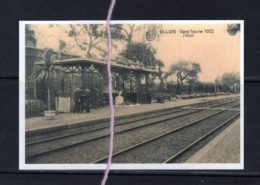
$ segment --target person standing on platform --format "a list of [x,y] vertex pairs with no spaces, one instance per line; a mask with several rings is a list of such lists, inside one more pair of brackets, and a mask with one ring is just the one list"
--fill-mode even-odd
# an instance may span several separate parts
[[90,112],[89,99],[89,90],[87,89],[84,90],[83,89],[80,97],[80,106],[81,104],[80,108],[80,112],[81,112],[83,113],[85,109],[86,113]]
[[85,99],[86,111],[88,114],[90,111],[90,90],[88,89],[85,90],[85,97],[86,95]]
[[81,106],[81,101],[82,91],[80,87],[76,88],[76,89],[74,93],[74,100],[75,104],[74,113],[79,113],[81,110],[82,104]]
[[82,90],[82,92],[80,98],[80,106],[81,104],[80,108],[80,112],[83,113],[86,106],[86,96],[85,91]]

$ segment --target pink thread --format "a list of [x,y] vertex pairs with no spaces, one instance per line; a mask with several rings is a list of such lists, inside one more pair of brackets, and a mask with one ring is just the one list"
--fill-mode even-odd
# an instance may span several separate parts
[[107,180],[109,171],[111,166],[112,160],[113,149],[114,131],[114,111],[115,113],[113,102],[112,90],[113,88],[112,83],[111,64],[111,52],[112,54],[111,45],[111,38],[110,21],[112,13],[116,0],[111,0],[111,2],[108,13],[106,23],[108,38],[108,56],[107,63],[108,81],[109,100],[110,108],[110,141],[109,154],[108,161],[107,165],[101,185],[105,185]]

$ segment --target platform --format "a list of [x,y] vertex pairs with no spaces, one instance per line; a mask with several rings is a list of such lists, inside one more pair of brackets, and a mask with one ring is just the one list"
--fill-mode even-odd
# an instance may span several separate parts
[[[48,131],[54,130],[71,127],[77,124],[82,124],[88,122],[106,121],[110,119],[110,108],[111,107],[107,106],[102,108],[96,109],[91,109],[91,113],[83,113],[79,114],[69,113],[60,114],[56,115],[56,120],[47,120],[43,117],[39,117],[27,118],[25,121],[25,125],[26,133],[35,132],[42,130],[50,130]],[[239,97],[239,95],[225,95],[227,96],[207,97],[192,99],[182,100],[178,100],[170,102],[166,102],[163,104],[159,103],[130,105],[128,106],[115,106],[115,117],[121,117],[130,115],[135,114],[140,114],[146,112],[164,109],[171,108],[204,102],[214,100],[222,99],[230,97]]]
[[203,147],[190,158],[184,163],[239,163],[240,161],[240,118],[233,123],[229,126],[216,137]]

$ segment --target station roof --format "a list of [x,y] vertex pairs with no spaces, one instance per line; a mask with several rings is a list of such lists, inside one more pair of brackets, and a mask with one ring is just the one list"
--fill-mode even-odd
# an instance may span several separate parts
[[[63,59],[58,59],[54,61],[55,64],[63,66],[75,66],[81,64],[91,64],[98,65],[102,66],[107,65],[107,61],[95,58],[90,58],[82,57],[65,53],[62,53]],[[111,68],[114,69],[130,70],[143,72],[150,73],[158,73],[157,69],[150,66],[147,66],[149,67],[143,65],[139,62],[135,63],[122,57],[117,57],[116,59],[112,59],[111,62]],[[41,49],[27,46],[26,49],[26,56],[29,56],[37,58],[37,60],[34,64],[39,65],[43,63],[40,61],[39,53],[43,50]],[[60,54],[57,52],[52,52],[56,55]]]
[[[90,58],[70,58],[66,59],[53,61],[56,63],[54,64],[65,66],[71,66],[81,64],[88,64],[103,65],[107,65],[107,61],[103,61],[98,59]],[[111,68],[123,69],[128,70],[138,71],[143,72],[154,73],[158,73],[158,71],[154,68],[148,67],[148,68],[143,65],[139,64],[135,64],[132,62],[127,64],[123,64],[123,61],[119,61],[111,60]]]

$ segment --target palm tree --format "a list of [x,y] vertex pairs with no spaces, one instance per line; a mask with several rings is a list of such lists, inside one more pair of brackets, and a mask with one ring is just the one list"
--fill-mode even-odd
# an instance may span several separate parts
[[64,72],[62,68],[56,65],[55,66],[54,59],[53,50],[49,48],[45,48],[40,55],[41,61],[38,66],[36,66],[37,77],[37,81],[44,81],[47,87],[48,97],[48,110],[51,110],[51,99],[50,90],[51,88],[55,83],[58,80],[62,79]]

